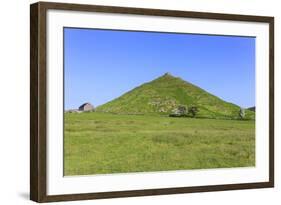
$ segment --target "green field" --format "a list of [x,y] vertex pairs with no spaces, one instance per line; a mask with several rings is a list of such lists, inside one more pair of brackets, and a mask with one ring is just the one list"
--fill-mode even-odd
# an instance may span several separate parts
[[64,150],[64,175],[80,175],[133,172],[197,169],[238,167],[255,166],[255,121],[205,119],[187,118],[173,118],[164,116],[124,115],[91,112],[89,113],[65,113]]

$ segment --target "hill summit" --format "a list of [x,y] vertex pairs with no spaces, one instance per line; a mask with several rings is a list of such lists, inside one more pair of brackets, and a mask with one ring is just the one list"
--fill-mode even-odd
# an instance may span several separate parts
[[[202,89],[178,77],[174,77],[171,73],[165,73],[165,74],[149,82],[143,84],[137,87],[117,98],[96,108],[96,111],[124,114],[150,114],[154,113],[161,114],[169,114],[176,108],[181,105],[188,107],[195,106],[199,109],[198,116],[199,117],[230,119],[234,119],[238,117],[240,107],[234,104],[226,102]],[[254,118],[254,112],[246,110],[246,118]]]

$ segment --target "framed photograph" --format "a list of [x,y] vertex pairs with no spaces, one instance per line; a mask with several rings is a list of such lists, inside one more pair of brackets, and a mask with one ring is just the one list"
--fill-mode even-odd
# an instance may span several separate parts
[[30,33],[31,95],[30,115],[31,123],[30,150],[30,198],[35,201],[42,202],[169,194],[274,187],[274,17],[134,8],[40,2],[31,5]]

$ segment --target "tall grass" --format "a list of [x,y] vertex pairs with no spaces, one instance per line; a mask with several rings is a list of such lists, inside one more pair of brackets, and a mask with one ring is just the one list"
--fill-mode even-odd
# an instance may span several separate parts
[[69,113],[65,114],[64,149],[64,175],[81,175],[115,173],[159,171],[197,169],[222,168],[255,166],[255,126],[254,121],[224,120],[206,119],[176,118],[171,118],[163,116],[116,115],[107,113],[96,113]]

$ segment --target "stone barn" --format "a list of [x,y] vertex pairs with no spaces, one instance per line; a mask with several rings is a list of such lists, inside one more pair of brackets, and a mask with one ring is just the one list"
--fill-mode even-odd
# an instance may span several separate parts
[[79,107],[79,111],[93,111],[94,110],[94,106],[89,103],[85,103],[83,104]]

